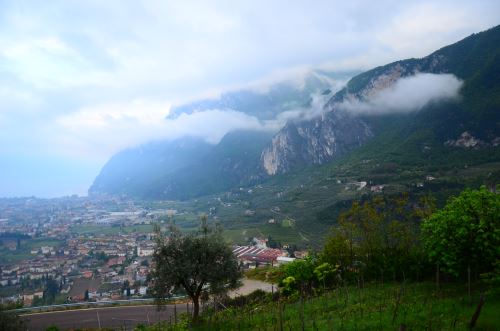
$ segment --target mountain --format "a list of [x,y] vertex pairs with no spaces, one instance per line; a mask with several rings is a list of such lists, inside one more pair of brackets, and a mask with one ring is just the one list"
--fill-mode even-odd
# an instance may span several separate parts
[[[442,145],[448,142],[447,147],[458,146],[466,138],[479,141],[482,146],[495,144],[500,135],[499,113],[500,103],[500,87],[498,81],[500,74],[500,26],[487,31],[472,35],[461,41],[441,49],[421,59],[410,59],[396,62],[370,70],[352,78],[343,89],[336,93],[323,108],[325,112],[321,117],[287,125],[276,135],[261,155],[261,165],[269,175],[273,175],[315,164],[324,164],[342,156],[365,143],[373,136],[372,132],[392,131],[392,146],[400,145],[402,137],[414,144],[419,141],[421,145]],[[341,109],[343,102],[364,102],[377,93],[392,86],[402,78],[413,76],[419,73],[452,74],[464,82],[460,92],[462,100],[431,103],[419,111],[411,112],[402,119],[400,115],[383,115],[366,113],[360,116]],[[389,129],[386,124],[396,120],[400,123],[400,127]],[[407,145],[399,147],[408,151],[420,153]]]
[[[354,77],[326,103],[321,115],[292,120],[278,132],[262,151],[260,161],[262,178],[257,185],[199,198],[189,204],[197,213],[215,209],[212,215],[222,222],[232,240],[243,243],[251,236],[271,236],[274,241],[303,247],[320,245],[329,227],[335,224],[340,213],[351,207],[353,201],[365,201],[376,197],[380,198],[408,196],[414,203],[431,196],[441,208],[450,196],[456,195],[465,188],[476,188],[483,184],[493,189],[500,181],[500,26],[487,31],[472,35],[457,43],[443,48],[424,58],[404,60],[376,68]],[[357,112],[342,108],[343,102],[354,100],[353,105],[361,105],[370,100],[371,96],[385,89],[391,89],[402,79],[409,79],[422,72],[432,75],[452,75],[462,82],[458,98],[434,100],[417,109],[410,111]]]
[[200,139],[185,137],[174,141],[150,143],[139,147],[125,150],[112,157],[105,165],[89,190],[89,194],[96,195],[100,194],[123,195],[148,199],[177,199],[181,200],[222,191],[240,185],[249,185],[259,181],[259,157],[262,150],[272,137],[273,132],[249,131],[239,130],[226,134],[220,142],[215,145],[209,144]]
[[[118,194],[141,198],[184,199],[217,192],[228,189],[232,186],[252,183],[262,176],[259,164],[260,155],[264,147],[271,139],[273,132],[265,131],[233,131],[225,135],[220,142],[214,145],[189,137],[181,137],[173,141],[156,142],[122,151],[112,157],[105,165],[89,190],[89,194]],[[311,71],[293,81],[289,80],[271,84],[264,90],[245,89],[223,93],[219,98],[202,100],[181,106],[173,107],[168,117],[172,121],[180,116],[215,109],[241,112],[256,117],[263,122],[273,122],[284,126],[283,119],[278,118],[290,111],[289,117],[315,112],[317,104],[322,104],[337,90],[345,83],[350,74],[346,73],[337,74],[324,71]]]
[[116,154],[106,163],[92,185],[89,189],[89,194],[100,194],[123,195],[135,196],[144,194],[145,188],[150,187],[159,180],[167,175],[185,167],[202,158],[214,147],[199,138],[185,137],[172,141],[166,141],[154,142],[134,148],[127,149]]
[[[491,186],[500,183],[500,33],[500,27],[495,27],[443,48],[423,58],[399,61],[367,71],[354,77],[337,93],[318,90],[313,94],[326,98],[322,107],[312,106],[314,99],[280,129],[275,132],[249,131],[229,132],[218,144],[209,146],[172,167],[159,164],[156,158],[141,154],[136,149],[126,152],[143,160],[133,162],[114,156],[103,170],[90,192],[120,194],[149,199],[185,199],[191,211],[200,212],[216,209],[215,215],[230,229],[244,228],[243,232],[270,235],[283,242],[299,242],[304,245],[321,239],[327,226],[334,224],[339,213],[357,199],[366,199],[376,194],[395,195],[407,192],[416,199],[430,191],[440,204],[464,188],[485,184]],[[451,75],[461,82],[458,98],[433,100],[415,110],[400,112],[389,103],[387,111],[357,111],[342,106],[349,101],[355,106],[370,102],[372,96],[393,88],[401,81],[415,77],[422,73],[433,75]],[[236,102],[231,105],[261,119],[274,118],[288,110],[286,99],[268,98],[277,102],[273,107],[263,110],[249,106],[251,102]],[[203,102],[177,109],[171,116],[219,107],[226,96],[212,104]],[[156,174],[154,179],[138,180],[129,186],[131,175],[146,171]],[[131,164],[122,172],[118,169],[119,163]],[[290,95],[293,100],[304,100]]]
[[182,200],[228,190],[234,187],[254,184],[261,179],[258,175],[259,165],[259,157],[262,150],[272,137],[273,132],[249,131],[233,131],[224,136],[222,140],[201,158],[186,166],[178,169],[160,178],[154,183],[147,185],[148,190],[144,197],[155,199],[178,199]]
[[[225,208],[217,215],[232,232],[263,234],[283,243],[310,246],[320,244],[330,226],[335,224],[340,213],[348,209],[354,201],[407,195],[415,202],[430,194],[440,208],[450,196],[456,195],[464,189],[485,185],[493,189],[500,181],[500,26],[489,30],[472,35],[452,45],[445,47],[422,59],[403,60],[370,70],[351,79],[345,88],[336,93],[325,106],[323,116],[289,124],[279,131],[261,155],[261,168],[265,168],[265,153],[273,151],[283,165],[256,186],[249,188],[253,194],[238,193],[228,197],[219,195],[224,203],[231,203],[231,208]],[[352,112],[346,114],[341,106],[345,100],[356,100],[361,104],[377,91],[394,86],[400,77],[413,77],[420,72],[439,74],[452,74],[462,81],[458,98],[430,102],[420,109],[408,112]],[[311,153],[308,146],[317,146],[320,141],[328,140],[331,145],[336,139],[329,139],[331,132],[342,133],[331,117],[344,114],[349,121],[362,122],[363,126],[353,128],[352,132],[361,131],[367,126],[371,133],[360,145],[351,145],[350,150],[330,158],[313,158],[319,155],[336,155],[323,152],[322,147]],[[255,212],[251,219],[240,216],[248,205]],[[296,140],[297,133],[303,134]],[[242,240],[237,235],[234,240]],[[322,128],[315,131],[310,128]]]

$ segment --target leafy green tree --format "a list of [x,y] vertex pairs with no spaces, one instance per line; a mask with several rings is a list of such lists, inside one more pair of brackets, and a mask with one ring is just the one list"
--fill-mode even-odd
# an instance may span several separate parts
[[285,296],[290,296],[293,294],[297,293],[297,289],[296,280],[293,276],[288,276],[283,279],[282,279],[280,283],[280,287],[282,288],[282,291]]
[[197,322],[199,315],[199,309],[200,297],[203,291],[213,294],[220,294],[238,286],[242,274],[231,248],[222,237],[220,229],[208,227],[206,217],[202,217],[200,229],[196,233],[186,234],[181,233],[175,226],[171,225],[169,236],[163,236],[157,229],[157,245],[153,259],[156,267],[153,272],[154,294],[158,304],[162,304],[164,300],[180,290],[184,290],[193,302],[193,321]]
[[45,289],[43,295],[44,303],[46,304],[50,304],[54,303],[56,295],[58,294],[59,290],[59,286],[58,282],[57,282],[51,278],[49,278],[46,282]]
[[484,186],[477,190],[466,189],[457,197],[451,198],[444,208],[431,215],[422,223],[423,240],[426,251],[432,262],[439,264],[443,271],[458,276],[468,270],[469,278],[471,268],[478,272],[487,272],[493,270],[494,266],[500,255],[500,194],[488,191]]
[[94,256],[100,261],[106,262],[110,259],[109,258],[105,253],[104,251],[101,251],[97,253]]
[[41,306],[45,304],[43,297],[36,296],[35,295],[32,303],[32,306]]
[[306,259],[300,260],[296,260],[290,263],[283,266],[282,280],[280,282],[280,286],[291,289],[294,285],[298,291],[299,290],[301,294],[305,291],[311,292],[314,284],[313,284],[316,279],[314,271],[316,267],[316,259],[312,257],[307,257]]
[[333,276],[337,273],[337,268],[333,266],[327,262],[323,262],[323,263],[319,265],[314,269],[314,273],[319,282],[323,284],[323,289],[327,288],[326,287],[327,281],[333,280]]
[[345,266],[351,265],[353,261],[353,242],[347,234],[343,227],[339,226],[337,227],[333,227],[325,243],[322,251],[320,255],[320,259],[332,265]]
[[384,279],[384,274],[392,274],[394,280],[398,277],[405,277],[412,274],[416,279],[426,265],[420,261],[422,257],[419,239],[420,232],[419,225],[422,219],[430,214],[434,208],[433,198],[426,196],[420,199],[404,194],[396,196],[377,197],[362,202],[354,201],[350,209],[340,214],[337,226],[333,227],[320,256],[321,261],[330,263],[332,265],[338,265],[344,279],[355,276],[358,281],[367,277]]

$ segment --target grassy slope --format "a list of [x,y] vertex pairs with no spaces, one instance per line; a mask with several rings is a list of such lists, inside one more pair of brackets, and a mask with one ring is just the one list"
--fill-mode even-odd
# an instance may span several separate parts
[[[231,207],[218,206],[217,214],[231,234],[235,232],[242,233],[246,230],[256,232],[258,228],[263,235],[270,235],[276,240],[285,243],[314,246],[320,244],[329,227],[334,224],[339,213],[349,207],[353,199],[358,199],[371,194],[367,189],[358,190],[348,184],[357,181],[366,181],[373,184],[385,184],[384,194],[397,194],[408,190],[416,195],[431,193],[437,198],[439,206],[443,204],[450,195],[458,194],[464,187],[475,187],[487,183],[498,183],[500,164],[500,148],[472,151],[454,150],[447,153],[436,151],[436,157],[427,159],[414,157],[410,154],[388,153],[378,153],[384,147],[374,142],[346,158],[321,167],[313,167],[294,173],[274,178],[258,186],[252,188],[252,194],[240,192],[229,199],[222,196],[222,200],[231,201]],[[214,205],[213,199],[208,199],[198,205],[201,209]],[[255,210],[255,215],[249,217],[242,214],[246,208]],[[287,217],[295,220],[292,227],[284,227]],[[425,182],[426,175],[431,175],[437,179],[431,182]],[[277,220],[276,224],[266,223],[271,218]],[[424,183],[424,188],[417,187],[416,183]],[[273,211],[272,207],[279,207],[279,212]],[[242,236],[230,237],[241,240]]]
[[[478,294],[473,295],[472,304],[463,296],[464,288],[450,285],[438,294],[434,290],[434,284],[421,283],[419,284],[408,284],[402,288],[399,284],[391,285],[370,285],[363,289],[352,287],[336,290],[317,297],[305,300],[303,307],[300,301],[293,303],[273,303],[248,305],[242,308],[231,308],[207,317],[202,325],[194,328],[194,330],[280,330],[280,323],[283,330],[300,330],[303,322],[306,330],[397,330],[401,324],[405,324],[409,330],[468,330],[467,326],[478,302]],[[497,330],[500,326],[500,296],[489,296],[479,318],[476,330]],[[282,317],[280,322],[280,308]]]
[[[456,195],[465,187],[473,187],[500,182],[500,147],[477,150],[449,149],[440,144],[432,144],[430,151],[415,143],[416,147],[411,148],[411,143],[402,142],[394,147],[392,142],[399,140],[399,135],[393,132],[376,137],[368,144],[342,159],[319,167],[311,167],[284,175],[270,178],[261,184],[182,202],[171,202],[167,201],[151,203],[151,207],[176,209],[183,214],[173,217],[181,227],[190,228],[195,227],[199,213],[209,213],[210,208],[216,208],[213,213],[224,226],[226,236],[235,243],[244,244],[250,238],[257,236],[270,236],[283,244],[296,244],[303,247],[318,247],[341,211],[349,208],[353,199],[359,199],[372,195],[367,188],[359,190],[348,184],[358,181],[386,185],[383,194],[396,194],[409,191],[416,196],[431,193],[438,201],[438,205],[442,206],[450,195]],[[437,179],[430,182],[425,180],[426,175],[431,175]],[[245,215],[246,210],[256,211],[254,215]],[[416,183],[424,183],[424,188],[417,187]],[[275,219],[275,224],[268,224],[269,219]]]

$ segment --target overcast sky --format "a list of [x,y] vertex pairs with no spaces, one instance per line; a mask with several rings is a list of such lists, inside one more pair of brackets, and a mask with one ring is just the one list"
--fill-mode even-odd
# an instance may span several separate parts
[[[298,74],[312,68],[324,68],[336,70],[366,69],[402,58],[424,56],[441,47],[498,24],[500,1],[352,1],[110,1],[0,1],[0,196],[57,196],[71,194],[85,194],[93,179],[110,156],[123,148],[161,137],[166,127],[162,123],[171,105],[245,85],[250,82],[264,82]],[[181,123],[170,122],[168,129],[181,132],[197,120],[187,118]],[[237,114],[227,119],[243,126],[252,121]]]

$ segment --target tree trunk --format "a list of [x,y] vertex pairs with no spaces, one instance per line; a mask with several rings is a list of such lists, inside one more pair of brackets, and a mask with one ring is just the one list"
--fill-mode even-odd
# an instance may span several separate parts
[[485,300],[484,294],[481,294],[479,302],[475,312],[471,319],[470,323],[469,324],[469,328],[472,329],[475,327],[477,320],[481,312],[481,310],[484,304]]
[[193,321],[195,324],[198,320],[199,316],[199,296],[196,296],[192,298],[193,304],[193,313],[192,318],[193,316]]
[[468,265],[467,268],[467,290],[469,301],[471,301],[471,272],[470,265]]

